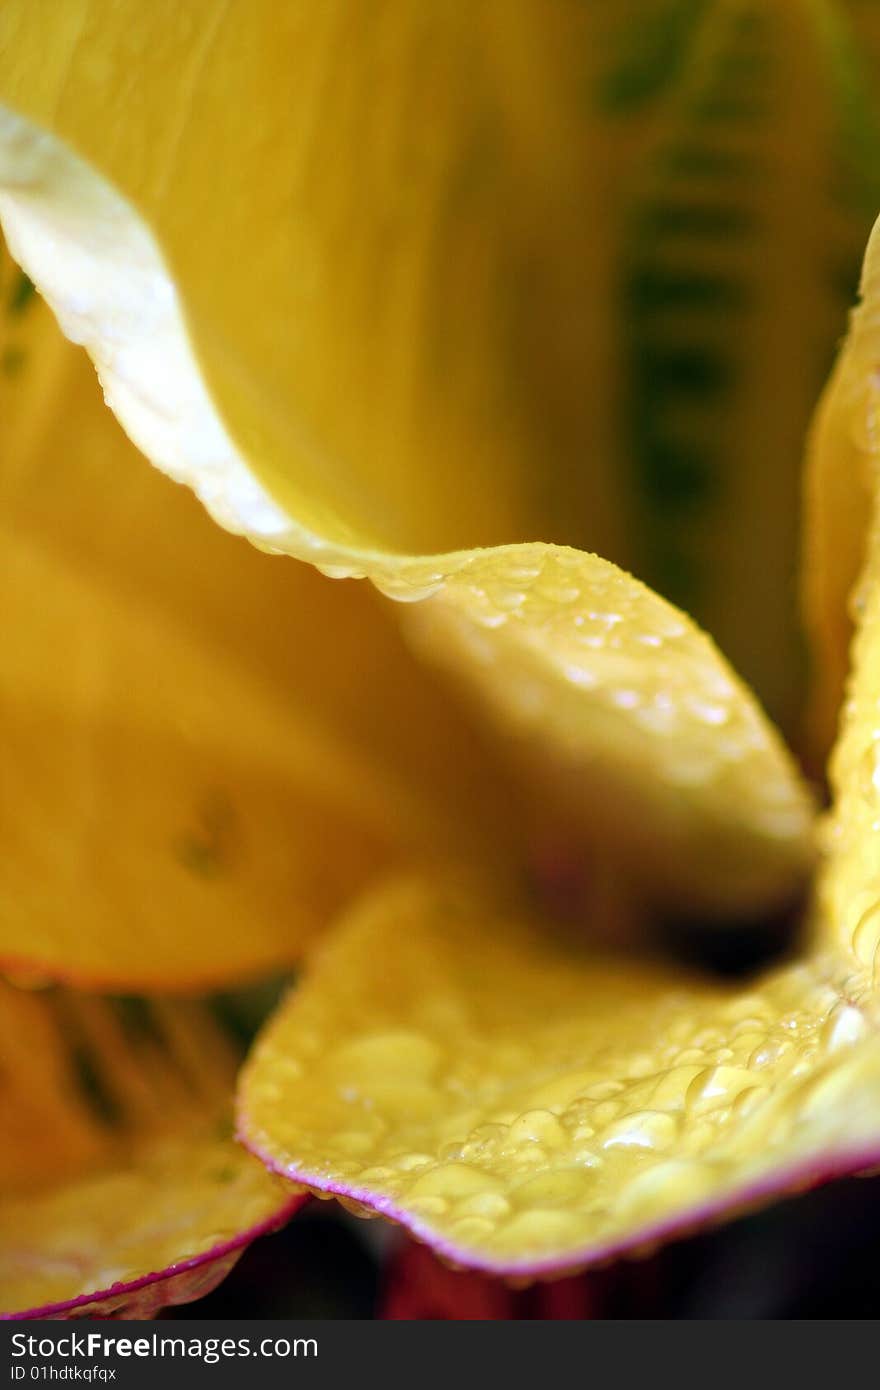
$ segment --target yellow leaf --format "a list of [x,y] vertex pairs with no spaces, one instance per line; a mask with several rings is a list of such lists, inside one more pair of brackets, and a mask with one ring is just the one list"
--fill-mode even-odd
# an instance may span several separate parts
[[[827,532],[819,532],[815,542],[826,541],[814,578],[817,618],[827,623],[825,645],[819,647],[819,659],[829,658],[829,683],[824,689],[827,711],[840,691],[830,683],[838,678],[848,620],[845,597],[857,558],[865,557],[847,607],[856,622],[839,735],[829,765],[836,801],[822,835],[829,864],[820,882],[821,915],[841,943],[853,942],[863,967],[871,970],[880,935],[877,886],[880,881],[880,845],[876,829],[880,807],[880,747],[877,714],[880,691],[880,523],[876,433],[878,340],[877,318],[880,283],[877,272],[878,236],[876,228],[866,255],[860,308],[854,313],[848,338],[819,416],[814,459],[814,521],[823,502],[831,513]],[[858,509],[848,504],[854,496]]]
[[805,475],[802,588],[804,615],[811,646],[810,695],[807,733],[812,754],[819,765],[833,744],[845,688],[853,629],[852,603],[865,558],[865,544],[872,506],[872,487],[867,465],[866,433],[858,432],[870,430],[870,377],[864,369],[867,359],[863,354],[861,371],[852,364],[858,338],[864,345],[865,334],[853,334],[824,393],[812,428]]
[[[709,643],[677,612],[608,562],[557,545],[521,544],[532,533],[625,550],[610,462],[606,343],[587,310],[613,283],[604,202],[610,146],[575,115],[577,7],[483,5],[466,16],[441,5],[397,4],[379,20],[352,3],[312,7],[71,4],[55,23],[46,4],[10,2],[0,19],[0,211],[16,255],[97,364],[109,403],[149,458],[194,488],[222,523],[338,575],[364,574],[393,597],[411,600],[418,637],[481,691],[506,728],[526,721],[521,756],[551,775],[582,845],[623,855],[643,893],[665,893],[706,908],[765,904],[789,891],[810,858],[810,800],[773,731]],[[808,962],[772,975],[745,994],[587,961],[480,902],[409,887],[375,903],[328,944],[313,975],[257,1047],[242,1093],[248,1140],[274,1165],[394,1215],[462,1261],[506,1271],[565,1268],[798,1183],[862,1165],[876,1152],[878,1069],[873,1028],[871,890],[842,857],[826,876],[825,893],[840,900]],[[803,404],[801,371],[785,408],[786,440]],[[774,195],[773,227],[800,225]],[[203,157],[207,147],[223,151],[228,182]],[[306,81],[289,81],[288,57],[295,50]],[[596,255],[582,256],[584,225],[594,234]],[[759,324],[785,324],[774,309]]]
[[734,990],[668,970],[588,959],[555,941],[547,922],[538,931],[446,889],[406,883],[360,909],[322,945],[310,975],[265,1030],[245,1068],[239,1098],[239,1130],[249,1147],[276,1171],[395,1219],[457,1263],[509,1275],[564,1272],[729,1215],[778,1194],[875,1164],[880,1152],[880,1054],[871,974],[854,956],[827,943],[806,961]]
[[[602,451],[608,436],[607,302],[614,289],[605,195],[615,163],[600,126],[580,115],[597,60],[587,8],[487,0],[461,9],[431,0],[400,0],[380,12],[359,3],[191,3],[119,4],[85,0],[57,5],[4,5],[0,25],[0,75],[6,196],[29,203],[45,157],[61,172],[51,146],[31,147],[12,110],[60,139],[112,185],[149,228],[183,294],[187,323],[210,391],[234,437],[279,505],[308,529],[333,540],[424,552],[527,538],[536,531],[614,552],[614,483]],[[119,262],[134,249],[119,218],[96,227],[78,193],[65,241],[84,233],[89,249]],[[92,315],[103,292],[80,263],[77,292],[64,293],[67,311]],[[116,298],[110,314],[119,329],[130,312],[163,315],[163,302],[151,295],[151,308]],[[151,294],[151,275],[144,261],[139,293]],[[222,179],[205,151],[222,151]],[[163,371],[158,341],[151,369]]]
[[[441,0],[395,0],[378,14],[361,0],[297,3],[137,0],[8,0],[0,20],[4,217],[37,211],[51,223],[50,261],[37,277],[97,356],[114,405],[154,460],[182,469],[169,395],[178,360],[154,337],[164,295],[122,218],[96,206],[41,130],[48,131],[111,184],[149,230],[171,273],[208,391],[239,450],[277,504],[316,538],[420,553],[539,538],[600,552],[652,584],[710,628],[774,713],[791,724],[801,689],[792,579],[798,463],[807,414],[841,326],[875,195],[876,140],[871,125],[876,79],[860,62],[871,22],[834,4],[736,6],[713,0],[639,0],[610,8],[574,0],[478,0],[459,13]],[[109,265],[130,261],[135,280],[122,295],[90,272],[83,247]],[[151,347],[133,355],[119,335],[130,317],[149,320]],[[277,511],[252,505],[238,524],[264,532],[280,525]],[[144,400],[131,399],[134,376],[141,396],[155,395],[163,428],[144,428]],[[236,511],[213,479],[200,488],[228,518]],[[209,429],[199,446],[210,457],[219,445]],[[222,150],[224,178],[204,151]]]
[[876,826],[880,812],[880,528],[873,416],[878,281],[871,248],[864,278],[864,299],[819,419],[819,448],[846,444],[845,460],[873,490],[848,697],[831,768],[835,802],[822,836],[825,853],[811,919],[811,940],[803,958],[735,989],[621,961],[593,961],[554,940],[552,927],[512,922],[486,904],[429,886],[406,884],[362,908],[329,939],[302,988],[271,1021],[246,1066],[240,1094],[240,1128],[249,1145],[277,1170],[392,1217],[456,1262],[507,1274],[556,1273],[655,1241],[831,1177],[876,1167],[880,1153],[880,849]]
[[603,559],[558,547],[537,544],[493,549],[456,559],[444,584],[407,614],[426,655],[444,664],[476,692],[507,734],[508,752],[521,763],[534,791],[533,820],[552,817],[564,845],[580,844],[642,900],[659,896],[693,910],[748,912],[793,894],[809,863],[812,803],[781,740],[708,638],[682,613]]
[[512,832],[503,780],[450,701],[423,675],[366,586],[329,584],[304,565],[279,564],[214,526],[186,491],[169,483],[139,458],[104,405],[86,359],[62,339],[45,305],[35,298],[15,309],[23,281],[8,259],[0,267],[5,314],[0,325],[0,414],[3,641],[0,653],[0,839],[0,959],[106,987],[181,987],[253,974],[298,957],[304,941],[380,868],[400,858],[469,858],[500,865]]
[[848,335],[816,413],[810,439],[805,484],[803,599],[813,658],[810,722],[814,750],[823,755],[832,743],[844,693],[855,621],[865,609],[867,587],[857,585],[865,567],[867,538],[872,524],[876,477],[875,440],[878,399],[877,366],[879,343],[875,305],[878,293],[877,259],[880,249],[876,226],[867,249],[860,291],[861,302],[852,313]]
[[272,1178],[230,1138],[228,1108],[236,1056],[207,1011],[198,1005],[139,999],[101,999],[59,991],[24,991],[0,984],[0,1036],[3,1060],[0,1107],[4,1140],[0,1166],[0,1306],[4,1316],[150,1316],[167,1304],[186,1302],[207,1292],[228,1270],[251,1239],[283,1222],[303,1200],[297,1190]]
[[[173,286],[151,233],[107,183],[62,148],[10,117],[0,207],[11,243],[73,337],[85,342],[97,362],[107,399],[152,461],[193,486],[218,520],[263,545],[310,560],[331,575],[367,575],[391,597],[412,601],[429,598],[456,660],[461,632],[476,626],[479,640],[464,651],[502,677],[489,682],[492,707],[528,697],[529,669],[537,668],[539,738],[558,742],[555,723],[580,726],[565,752],[570,781],[579,783],[570,837],[582,852],[595,848],[596,809],[611,783],[613,800],[627,809],[611,819],[624,833],[614,853],[632,861],[646,842],[662,846],[646,891],[722,910],[757,907],[790,894],[810,860],[811,799],[775,734],[714,649],[680,616],[607,561],[566,556],[559,547],[527,551],[522,584],[510,583],[511,550],[409,556],[386,548],[382,525],[364,542],[356,506],[341,527],[322,504],[288,512],[289,487],[269,495],[225,429],[193,357]],[[671,648],[680,676],[669,708],[645,712],[669,676],[663,645],[674,630],[682,639]],[[431,491],[423,492],[421,463],[416,488],[407,488],[408,504],[435,516]],[[550,572],[574,565],[576,571],[542,591],[536,581],[545,562]],[[346,508],[351,489],[337,476],[332,484],[338,505]],[[541,806],[545,789],[528,784],[527,799]],[[706,724],[720,728],[707,759]],[[485,597],[484,586],[505,592],[500,605]],[[687,684],[718,698],[694,701]],[[523,593],[521,620],[505,622]],[[375,506],[385,516],[381,482],[376,482]],[[474,569],[486,583],[468,584],[467,570]],[[579,638],[578,622],[593,627]],[[21,183],[8,192],[16,169]],[[674,852],[665,854],[670,830]]]

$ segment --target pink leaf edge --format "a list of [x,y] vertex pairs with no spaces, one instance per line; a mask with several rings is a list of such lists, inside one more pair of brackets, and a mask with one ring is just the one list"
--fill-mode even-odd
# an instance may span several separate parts
[[165,1307],[184,1304],[207,1295],[224,1279],[247,1247],[257,1239],[281,1228],[309,1200],[307,1194],[295,1194],[277,1211],[263,1221],[231,1238],[181,1262],[131,1280],[117,1282],[107,1288],[26,1310],[0,1313],[1,1321],[28,1320],[123,1319],[150,1320]]
[[312,1191],[347,1198],[396,1223],[454,1267],[506,1279],[554,1279],[581,1272],[627,1257],[635,1258],[653,1253],[659,1246],[697,1233],[762,1207],[773,1200],[795,1196],[839,1179],[870,1175],[880,1167],[880,1137],[869,1145],[813,1157],[800,1163],[789,1165],[717,1198],[700,1203],[665,1220],[642,1227],[629,1236],[583,1248],[559,1258],[510,1260],[483,1258],[444,1239],[438,1239],[427,1224],[391,1201],[364,1188],[335,1181],[292,1165],[287,1166],[262,1150],[258,1141],[239,1127],[238,1139],[272,1172],[308,1187]]

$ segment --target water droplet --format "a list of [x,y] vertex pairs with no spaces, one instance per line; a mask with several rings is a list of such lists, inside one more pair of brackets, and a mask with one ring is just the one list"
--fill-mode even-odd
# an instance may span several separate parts
[[362,1170],[360,1177],[362,1181],[369,1184],[382,1184],[394,1176],[394,1170],[385,1166],[379,1165]]
[[782,1041],[772,1040],[767,1040],[749,1056],[748,1064],[749,1068],[761,1069],[777,1062],[784,1053],[790,1049],[791,1044]]
[[702,1068],[697,1066],[680,1066],[672,1069],[662,1076],[653,1090],[651,1098],[657,1107],[664,1109],[675,1109],[684,1108],[687,1092],[694,1079],[701,1074]]
[[602,1147],[606,1149],[617,1147],[636,1148],[658,1150],[666,1148],[674,1141],[677,1131],[676,1120],[670,1115],[661,1111],[641,1111],[624,1116],[608,1127],[602,1139]]
[[466,1216],[453,1222],[450,1227],[450,1236],[457,1241],[466,1244],[480,1242],[494,1233],[495,1224],[492,1220],[476,1216]]
[[448,1209],[448,1201],[440,1196],[419,1196],[409,1199],[407,1204],[410,1212],[416,1216],[429,1217],[442,1217]]
[[518,1205],[545,1207],[562,1206],[579,1200],[585,1192],[595,1187],[596,1175],[587,1168],[568,1168],[531,1177],[519,1185],[513,1192],[514,1202]]
[[627,689],[618,689],[610,691],[610,701],[615,707],[628,710],[638,708],[641,703],[641,697],[638,691]]
[[526,1143],[537,1143],[549,1148],[561,1148],[567,1143],[567,1135],[559,1121],[549,1110],[533,1110],[521,1114],[510,1127],[509,1140],[515,1145]]
[[593,1112],[593,1119],[597,1127],[602,1127],[613,1121],[618,1114],[620,1109],[620,1104],[610,1100],[598,1103]]
[[699,722],[712,726],[719,726],[727,722],[729,715],[728,709],[720,704],[692,697],[686,702],[690,711]]
[[495,1179],[480,1169],[464,1163],[449,1163],[438,1166],[416,1178],[409,1188],[409,1192],[413,1198],[430,1197],[438,1197],[456,1199],[476,1193],[495,1191],[497,1184]]
[[368,1220],[377,1218],[379,1213],[362,1203],[352,1198],[339,1195],[337,1199],[340,1205],[351,1214],[361,1219]]
[[865,966],[869,968],[873,966],[880,938],[880,903],[875,903],[862,914],[854,930],[852,941],[852,949],[858,960]]
[[598,678],[594,672],[587,667],[573,663],[569,663],[564,668],[564,674],[567,680],[580,688],[588,689],[597,686]]
[[526,593],[521,590],[497,589],[493,595],[495,606],[503,611],[513,611],[521,608],[527,599]]
[[395,1167],[400,1172],[409,1172],[424,1167],[434,1161],[430,1155],[419,1153],[412,1153],[403,1155],[395,1159]]
[[867,1034],[868,1026],[864,1016],[856,1009],[842,1002],[831,1012],[822,1029],[822,1044],[830,1052],[853,1045]]
[[752,1114],[771,1092],[769,1087],[757,1085],[746,1088],[738,1094],[731,1108],[731,1113],[739,1119],[743,1119]]
[[698,1112],[716,1108],[724,1104],[730,1104],[742,1090],[754,1085],[754,1078],[747,1069],[720,1065],[703,1071],[695,1078],[688,1090],[686,1101],[687,1108]]
[[574,603],[580,597],[581,591],[579,586],[548,583],[543,583],[535,589],[538,595],[549,602],[562,605]]
[[511,1210],[511,1205],[508,1199],[498,1192],[483,1192],[468,1196],[456,1204],[456,1211],[461,1215],[470,1215],[479,1216],[494,1221],[500,1220],[507,1216]]

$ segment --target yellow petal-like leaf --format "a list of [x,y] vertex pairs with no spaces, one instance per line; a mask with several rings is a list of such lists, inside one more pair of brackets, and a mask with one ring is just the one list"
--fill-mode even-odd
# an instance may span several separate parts
[[0,985],[0,1039],[3,1062],[0,1097],[3,1145],[0,1157],[0,1308],[3,1316],[150,1316],[163,1306],[197,1298],[222,1278],[251,1239],[286,1220],[303,1198],[295,1190],[271,1177],[230,1138],[228,1109],[236,1055],[208,1012],[198,1005],[134,999],[99,999],[57,991],[24,991]]
[[[850,332],[821,411],[813,467],[817,490],[813,505],[825,497],[833,514],[826,537],[835,536],[841,547],[837,554],[825,547],[826,569],[816,574],[826,581],[824,590],[814,589],[824,606],[817,609],[840,644],[829,651],[840,663],[848,611],[856,623],[851,649],[851,666],[841,718],[841,731],[829,764],[836,800],[823,836],[830,865],[821,882],[821,912],[843,944],[854,939],[859,959],[871,970],[880,937],[880,910],[877,885],[880,881],[880,841],[877,830],[880,807],[880,749],[877,714],[880,689],[880,451],[876,437],[880,340],[877,329],[880,282],[877,259],[880,246],[876,229],[866,255],[862,286],[863,302],[853,316]],[[847,483],[859,504],[860,527],[853,510],[834,509],[836,499],[844,497]],[[847,577],[853,570],[855,557],[864,555],[864,564],[846,603]],[[837,678],[840,664],[830,665],[831,678]]]
[[228,979],[295,959],[306,939],[383,865],[404,855],[502,857],[509,802],[481,744],[408,654],[377,598],[364,585],[330,585],[305,566],[277,563],[212,524],[190,495],[144,464],[106,409],[87,360],[62,338],[49,312],[8,259],[0,265],[0,506],[3,639],[0,655],[0,840],[0,960],[110,987],[173,987]]
[[[808,747],[818,767],[834,742],[843,697],[853,626],[850,604],[865,558],[865,543],[874,501],[868,454],[875,426],[871,360],[876,336],[868,309],[857,308],[851,316],[848,337],[814,417],[808,448],[803,505],[802,605],[811,646]],[[839,100],[837,135],[849,174],[836,187],[838,213],[845,214],[861,204],[874,219],[880,200],[880,25],[875,7],[858,5],[820,5],[813,12],[823,38]],[[871,242],[864,265],[860,293],[872,300],[876,255]]]
[[[831,747],[837,727],[849,663],[849,650],[854,628],[851,607],[865,558],[865,546],[872,505],[871,479],[867,471],[867,448],[858,442],[859,425],[868,430],[870,382],[868,374],[852,375],[850,355],[862,333],[854,333],[823,395],[812,430],[805,477],[803,599],[812,657],[810,674],[811,698],[808,713],[808,739],[813,756],[820,762]],[[858,379],[862,390],[853,389]]]
[[779,737],[713,645],[685,615],[606,561],[575,551],[539,544],[477,552],[458,564],[439,591],[407,614],[426,653],[443,662],[479,695],[507,731],[509,746],[535,787],[534,819],[555,813],[557,827],[578,827],[581,840],[608,866],[626,857],[630,887],[643,896],[658,895],[698,908],[745,911],[792,893],[809,860],[811,802]]
[[[485,1],[460,9],[436,0],[397,0],[380,13],[356,0],[278,5],[272,0],[149,4],[75,0],[64,5],[5,4],[0,22],[0,103],[64,142],[113,185],[150,228],[184,293],[188,325],[210,388],[240,448],[256,460],[271,496],[308,529],[343,545],[353,542],[424,552],[521,539],[536,532],[612,550],[611,469],[600,451],[608,435],[607,303],[613,290],[607,197],[614,163],[603,126],[581,115],[602,53],[591,41],[596,27],[585,6]],[[50,150],[23,152],[13,118],[4,113],[2,185],[16,198]],[[125,253],[118,222],[88,229],[87,207],[79,203],[79,231],[111,258]],[[66,308],[88,316],[100,290],[82,277]],[[208,150],[223,150],[224,179],[209,172]],[[116,324],[135,304],[115,302]]]
[[865,298],[820,417],[819,439],[828,420],[874,494],[865,564],[859,581],[854,661],[832,775],[836,802],[825,829],[825,855],[811,920],[811,942],[802,959],[734,989],[624,962],[595,962],[554,941],[552,931],[513,923],[468,900],[417,885],[403,886],[355,914],[326,945],[302,989],[269,1024],[246,1068],[240,1099],[240,1128],[248,1143],[278,1170],[398,1219],[454,1261],[515,1275],[557,1272],[649,1243],[837,1175],[874,1168],[880,1158],[880,744],[876,722],[880,681],[880,534],[875,441],[865,426],[876,385],[876,279],[871,250],[864,279]]
[[865,564],[867,540],[871,525],[876,478],[875,441],[878,400],[877,364],[880,352],[876,307],[880,286],[878,275],[879,238],[875,227],[866,255],[858,307],[853,311],[846,341],[817,411],[811,434],[805,485],[803,590],[805,615],[812,644],[813,663],[812,676],[811,732],[816,750],[825,753],[833,740],[844,692],[855,619],[865,607],[865,593],[857,588]]
[[748,987],[727,988],[672,972],[588,960],[553,942],[552,933],[509,921],[454,894],[407,883],[363,908],[323,945],[309,977],[267,1027],[246,1067],[240,1095],[240,1131],[250,1147],[278,1171],[396,1219],[457,1263],[512,1275],[561,1272],[681,1232],[797,1188],[876,1163],[880,1152],[880,1059],[869,973],[852,952],[824,947],[803,964],[783,969]]
[[[611,7],[574,0],[475,0],[459,13],[442,0],[395,0],[378,15],[362,0],[307,3],[91,0],[7,0],[0,18],[0,103],[76,152],[135,208],[169,265],[208,390],[240,450],[282,510],[323,541],[423,552],[540,538],[601,552],[667,594],[711,629],[778,717],[791,721],[800,691],[792,574],[800,438],[852,290],[854,270],[877,199],[876,76],[864,62],[877,22],[836,2],[734,6],[719,0],[637,0]],[[138,440],[145,395],[158,393],[161,442],[153,429],[148,452],[174,456],[175,411],[165,398],[178,364],[154,335],[165,295],[116,216],[100,216],[48,145],[3,113],[4,215],[33,202],[41,179],[51,185],[51,266],[40,271],[68,324],[102,316],[103,345],[82,329],[107,378],[120,368],[111,394]],[[71,247],[78,241],[107,260],[135,265],[134,283],[101,309],[102,287]],[[130,314],[149,320],[152,348],[133,355],[120,335]],[[278,515],[244,490],[249,529],[278,528]],[[216,472],[201,488],[229,513]],[[218,449],[211,430],[200,441],[203,462]],[[223,149],[223,179],[204,152]]]
[[[20,170],[23,186],[0,195],[0,209],[13,246],[73,336],[85,342],[95,357],[108,400],[149,458],[194,487],[218,519],[261,544],[311,561],[333,575],[367,575],[390,596],[411,601],[428,598],[453,660],[460,661],[463,635],[477,628],[477,642],[464,640],[463,656],[498,673],[487,684],[492,708],[532,704],[537,741],[563,747],[570,783],[577,783],[571,839],[596,850],[600,806],[611,782],[613,801],[623,807],[606,821],[623,829],[615,853],[632,859],[636,848],[652,842],[662,847],[642,874],[650,891],[729,911],[782,899],[792,891],[810,858],[811,800],[773,731],[715,650],[677,613],[611,564],[551,547],[518,553],[510,549],[416,557],[386,550],[379,526],[368,547],[350,542],[364,528],[350,512],[346,543],[332,518],[309,507],[289,514],[266,492],[222,424],[197,367],[167,271],[152,235],[113,189],[58,145],[13,122],[0,184]],[[528,799],[544,798],[546,789],[530,787]],[[341,506],[348,493],[340,482],[335,496]],[[670,667],[679,673],[667,694]]]

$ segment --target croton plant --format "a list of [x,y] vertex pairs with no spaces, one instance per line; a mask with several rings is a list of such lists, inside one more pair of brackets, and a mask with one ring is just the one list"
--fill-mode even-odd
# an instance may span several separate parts
[[[560,1278],[880,1161],[880,414],[880,242],[869,242],[857,308],[858,267],[880,199],[880,10],[870,0],[6,0],[0,5],[0,218],[5,238],[0,339],[2,567],[0,875],[0,1304],[9,1316],[146,1316],[211,1288],[248,1244],[319,1194],[390,1221],[461,1269],[517,1283]],[[785,912],[803,917],[789,956],[734,982],[661,950],[663,921],[705,940],[775,927]],[[275,1008],[260,1004],[279,974],[292,982]]]

